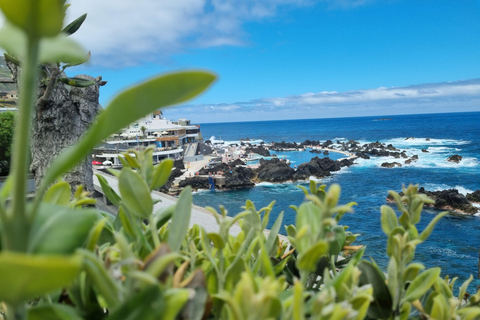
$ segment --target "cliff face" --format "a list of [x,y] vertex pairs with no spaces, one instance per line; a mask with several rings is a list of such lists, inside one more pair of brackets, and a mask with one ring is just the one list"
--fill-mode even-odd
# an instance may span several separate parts
[[[86,75],[79,75],[75,77],[94,81],[93,85],[86,87],[73,87],[55,80],[50,88],[46,83],[39,80],[36,105],[33,113],[31,151],[32,160],[30,169],[34,176],[37,187],[51,162],[66,148],[77,142],[93,121],[99,110],[99,88],[106,83],[100,77],[96,78]],[[73,186],[82,184],[87,191],[93,191],[93,176],[91,156],[87,156],[78,166],[65,175],[64,179]],[[42,65],[42,70],[47,74],[45,78],[54,79],[65,76],[65,74],[59,73],[55,66]],[[7,64],[18,86],[19,80],[19,68],[8,61]],[[17,90],[21,92],[21,86]]]

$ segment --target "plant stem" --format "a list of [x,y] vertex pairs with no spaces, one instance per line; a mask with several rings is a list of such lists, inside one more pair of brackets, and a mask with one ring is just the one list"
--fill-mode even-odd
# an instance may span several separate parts
[[149,225],[152,237],[155,247],[159,247],[160,245],[160,240],[158,235],[158,231],[156,225],[156,220],[153,214],[151,216],[150,214]]
[[26,251],[31,222],[26,211],[26,183],[30,154],[29,155],[30,147],[31,118],[36,92],[37,68],[39,49],[39,38],[33,37],[29,37],[27,46],[25,63],[21,71],[21,82],[18,119],[15,129],[12,158],[12,174],[14,178],[13,183],[12,206],[8,221],[5,249],[16,251]]

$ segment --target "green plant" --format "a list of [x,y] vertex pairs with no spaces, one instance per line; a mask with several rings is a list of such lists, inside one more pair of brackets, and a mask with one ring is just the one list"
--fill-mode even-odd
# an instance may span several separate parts
[[[157,210],[150,192],[166,184],[173,165],[169,159],[153,167],[152,149],[130,150],[121,157],[123,169],[110,171],[118,180],[118,188],[109,185],[101,174],[98,178],[106,197],[119,208],[116,217],[83,206],[95,203],[80,186],[71,197],[71,186],[60,179],[62,175],[77,164],[97,143],[134,121],[156,109],[188,100],[206,89],[216,79],[211,73],[192,71],[165,75],[140,84],[120,94],[113,100],[79,142],[64,152],[54,161],[32,200],[27,203],[25,190],[29,140],[30,116],[33,110],[38,63],[52,61],[82,62],[88,55],[61,31],[65,8],[63,0],[0,0],[0,6],[9,23],[0,32],[0,44],[22,60],[22,87],[17,125],[15,129],[12,172],[0,192],[0,301],[4,319],[242,319],[477,319],[480,315],[480,291],[465,300],[464,294],[471,279],[461,286],[457,301],[452,294],[455,280],[441,279],[438,267],[423,271],[424,266],[413,262],[416,246],[426,240],[443,214],[439,215],[420,233],[417,228],[423,204],[430,201],[411,186],[404,190],[404,197],[393,193],[400,217],[388,205],[381,208],[381,226],[388,238],[387,253],[390,259],[386,277],[376,264],[361,260],[365,247],[350,255],[345,251],[357,238],[338,222],[355,204],[339,205],[340,187],[334,184],[327,189],[311,181],[309,190],[303,188],[307,201],[298,207],[295,226],[286,226],[288,238],[279,235],[284,213],[279,215],[270,231],[266,230],[274,204],[257,210],[252,202],[247,201],[242,211],[231,219],[223,207],[219,213],[210,208],[218,224],[218,232],[208,232],[198,225],[189,227],[192,202],[191,190],[186,188],[173,206]],[[234,225],[239,234],[232,235]]]
[[[77,206],[92,202],[78,189],[73,200],[76,204],[70,204],[70,185],[60,182],[52,185],[61,175],[74,166],[99,142],[131,122],[161,107],[179,103],[194,97],[208,87],[215,78],[211,73],[193,71],[170,74],[152,79],[124,92],[111,102],[105,112],[101,113],[97,121],[77,144],[60,155],[45,176],[31,203],[26,203],[26,180],[29,155],[30,124],[34,103],[39,63],[62,61],[71,65],[85,61],[89,56],[79,45],[67,37],[68,30],[61,31],[66,7],[63,0],[24,0],[20,1],[0,1],[0,7],[8,21],[0,32],[0,45],[22,62],[18,121],[15,129],[11,173],[0,193],[0,234],[1,242],[0,265],[0,300],[6,303],[7,319],[23,319],[28,315],[32,318],[46,312],[58,312],[67,308],[47,303],[53,301],[46,294],[57,291],[70,284],[85,270],[92,269],[88,254],[76,251],[88,240],[91,230],[98,230],[98,226],[104,224],[102,214],[92,209],[82,209]],[[27,300],[43,296],[48,305],[42,308],[27,309]],[[112,297],[112,302],[118,301]]]
[[10,165],[11,149],[14,127],[14,114],[10,112],[0,113],[0,175],[4,176],[8,174],[10,170]]

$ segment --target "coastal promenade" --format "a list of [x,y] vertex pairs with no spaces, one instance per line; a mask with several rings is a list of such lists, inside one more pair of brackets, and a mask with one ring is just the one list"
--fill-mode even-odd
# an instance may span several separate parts
[[[213,214],[213,213],[206,209],[192,204],[191,216],[189,226],[191,227],[196,224],[201,226],[208,232],[219,232],[219,227]],[[152,199],[162,201],[154,205],[154,213],[160,210],[175,204],[177,202],[177,198],[155,191],[151,191]],[[94,170],[94,185],[97,192],[103,193],[99,181],[95,174],[98,174],[104,177],[107,181],[112,189],[119,193],[118,182],[117,178],[115,177],[97,170]],[[240,226],[235,223],[230,229],[230,235],[237,235],[241,230]],[[229,216],[227,219],[231,219]]]

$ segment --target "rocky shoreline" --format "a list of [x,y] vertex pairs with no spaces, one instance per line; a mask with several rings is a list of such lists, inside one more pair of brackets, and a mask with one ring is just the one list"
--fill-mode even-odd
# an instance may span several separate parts
[[[407,155],[407,151],[399,149],[391,144],[382,143],[378,141],[362,144],[354,140],[346,142],[328,140],[323,142],[312,140],[307,140],[302,143],[288,142],[283,141],[257,145],[251,144],[247,141],[242,141],[242,145],[245,149],[245,154],[256,154],[263,158],[271,156],[270,151],[304,151],[308,148],[312,154],[321,154],[328,155],[331,151],[345,154],[346,158],[335,160],[326,157],[322,158],[315,156],[309,161],[292,168],[285,159],[273,158],[269,161],[260,157],[258,167],[249,166],[245,160],[237,159],[233,161],[210,164],[201,169],[193,176],[187,177],[178,184],[179,189],[190,185],[194,190],[209,188],[208,177],[209,173],[216,174],[217,179],[222,181],[216,185],[216,189],[225,190],[252,187],[261,182],[281,183],[290,182],[302,182],[307,181],[311,178],[322,179],[343,168],[355,165],[355,160],[359,158],[368,160],[372,157],[390,157],[399,160],[392,162],[384,162],[380,166],[384,168],[394,168],[410,164],[419,160],[419,155]],[[480,194],[479,190],[465,197],[455,189],[430,192],[422,188],[418,191],[424,193],[436,201],[431,207],[462,214],[475,214],[479,212],[479,208],[475,207],[471,203],[480,203]],[[176,168],[165,188],[168,189],[175,178],[181,175],[181,170]],[[462,157],[458,155],[453,155],[444,160],[456,163],[462,162]],[[429,150],[422,150],[423,153]]]
[[[480,189],[466,195],[461,194],[457,189],[451,189],[435,191],[428,191],[421,187],[418,192],[426,195],[436,203],[425,205],[425,207],[433,208],[439,210],[448,211],[453,214],[470,215],[476,214],[480,212],[480,208],[475,206],[474,204],[480,205]],[[389,195],[387,198],[387,202],[393,203],[394,199]],[[398,193],[402,196],[402,192]]]

